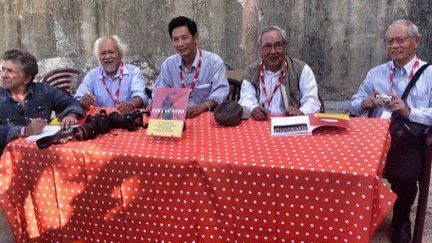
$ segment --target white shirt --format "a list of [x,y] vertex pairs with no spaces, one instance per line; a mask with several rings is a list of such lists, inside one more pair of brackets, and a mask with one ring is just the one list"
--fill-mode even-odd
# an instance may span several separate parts
[[[246,113],[250,114],[255,107],[261,105],[273,114],[285,114],[285,109],[280,89],[274,94],[270,107],[268,107],[267,97],[264,94],[262,86],[260,81],[260,94],[259,103],[256,97],[256,92],[255,87],[249,80],[243,80],[242,83],[239,104],[244,107]],[[306,64],[304,67],[300,76],[299,85],[301,94],[300,109],[304,114],[315,113],[320,110],[320,102],[318,98],[318,89],[314,75],[310,67]],[[274,90],[279,83],[278,81],[281,71],[274,72],[264,69],[264,80],[268,97],[269,100]]]
[[[431,126],[432,124],[432,68],[430,65],[418,79],[415,85],[411,90],[406,100],[406,104],[411,108],[409,120]],[[369,111],[361,109],[361,102],[376,91],[382,94],[391,95],[390,89],[391,85],[389,77],[390,69],[390,65],[394,66],[392,61],[373,68],[369,71],[365,79],[359,88],[358,92],[352,97],[349,107],[349,111],[354,115],[359,116]],[[409,75],[417,57],[415,57],[401,69],[394,67],[393,72],[394,77],[393,86],[393,94],[401,97],[405,89],[409,82]],[[374,117],[381,117],[383,112],[386,110],[384,106],[376,107],[371,115]],[[420,59],[419,66],[412,72],[415,72],[426,63]]]

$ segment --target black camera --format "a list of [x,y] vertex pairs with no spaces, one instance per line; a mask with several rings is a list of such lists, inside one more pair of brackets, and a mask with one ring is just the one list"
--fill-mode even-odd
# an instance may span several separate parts
[[129,131],[133,131],[137,130],[139,126],[142,126],[143,122],[143,116],[142,112],[138,111],[134,111],[134,112],[126,114],[121,114],[117,112],[113,112],[109,114],[109,118],[110,122],[112,128],[124,128],[128,130]]
[[86,140],[94,138],[99,134],[105,134],[109,132],[111,128],[110,121],[107,114],[106,110],[102,110],[97,114],[92,116],[92,115],[87,116],[86,120],[84,124],[84,125],[73,128],[73,132],[74,136],[77,140]]

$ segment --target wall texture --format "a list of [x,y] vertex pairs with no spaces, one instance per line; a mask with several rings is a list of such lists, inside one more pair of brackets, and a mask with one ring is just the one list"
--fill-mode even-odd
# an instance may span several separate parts
[[164,0],[0,0],[0,52],[16,47],[28,49],[40,60],[42,74],[53,68],[66,66],[87,70],[96,65],[96,59],[92,55],[93,41],[102,35],[117,34],[126,41],[130,48],[126,60],[140,66],[149,80],[153,80],[157,76],[160,65],[165,58],[174,53],[167,31],[167,25],[171,18],[182,15],[196,19],[201,37],[201,47],[219,54],[232,68],[243,68],[257,57],[256,40],[259,30],[268,25],[279,25],[287,30],[289,42],[289,54],[304,60],[311,66],[315,73],[324,99],[341,100],[349,98],[357,89],[368,69],[387,60],[383,39],[386,28],[392,21],[401,18],[406,18],[416,22],[424,38],[417,54],[423,59],[430,62],[432,46],[430,29],[432,17],[432,0],[376,0],[372,1],[356,0],[327,0],[323,1],[313,0],[188,0],[182,1]]

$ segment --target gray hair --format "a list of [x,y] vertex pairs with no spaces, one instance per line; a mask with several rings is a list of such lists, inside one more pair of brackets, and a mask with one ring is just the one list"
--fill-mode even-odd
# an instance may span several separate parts
[[100,42],[104,39],[109,39],[113,40],[116,44],[120,53],[121,53],[123,57],[127,52],[128,51],[128,47],[119,37],[115,35],[110,35],[112,36],[104,36],[97,39],[94,44],[93,53],[98,60],[99,54],[99,50]]
[[421,36],[418,30],[418,27],[412,22],[410,20],[400,19],[401,20],[397,20],[390,24],[388,28],[387,27],[386,35],[390,28],[391,28],[398,25],[405,25],[408,29],[408,35],[412,38],[419,36],[419,37]]
[[260,32],[260,33],[258,37],[257,42],[258,46],[261,46],[262,44],[262,36],[266,33],[273,31],[277,31],[281,34],[282,40],[284,44],[287,44],[287,36],[285,30],[277,26],[269,26],[265,28]]

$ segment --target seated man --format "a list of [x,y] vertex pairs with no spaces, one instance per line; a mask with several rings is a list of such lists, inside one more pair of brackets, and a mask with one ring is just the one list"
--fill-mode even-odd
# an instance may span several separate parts
[[[408,118],[410,121],[432,126],[432,68],[428,67],[419,78],[405,101],[400,98],[414,74],[425,62],[416,57],[416,50],[420,41],[420,37],[417,26],[407,20],[397,20],[388,27],[385,38],[386,49],[391,61],[373,68],[368,73],[357,93],[352,97],[349,109],[352,114],[361,115],[369,112],[374,117],[389,118],[392,113]],[[417,191],[417,181],[421,173],[423,165],[424,141],[419,139],[418,143],[410,144],[396,150],[392,145],[388,154],[385,170],[385,174],[391,185],[391,189],[398,195],[394,207],[392,225],[395,229],[392,236],[392,242],[409,242],[411,237],[410,219],[409,219],[411,207],[415,199]],[[377,94],[391,96],[390,100],[384,103],[382,99],[376,97]]]
[[98,58],[100,65],[88,72],[75,94],[75,98],[79,100],[83,107],[87,109],[91,106],[116,108],[122,113],[127,113],[131,112],[137,108],[147,105],[149,101],[145,91],[145,82],[144,77],[139,68],[131,64],[123,63],[122,58],[126,51],[127,47],[117,36],[104,36],[95,41],[94,48],[94,55]]
[[36,59],[29,53],[21,50],[13,49],[5,52],[2,58],[0,97],[0,154],[9,142],[18,138],[41,133],[46,124],[50,120],[52,111],[60,113],[61,126],[66,129],[77,123],[77,118],[83,117],[84,111],[79,102],[49,85],[45,83],[33,83],[34,78],[38,72],[38,67]]
[[157,88],[190,88],[191,92],[187,110],[186,117],[192,117],[197,116],[206,111],[212,110],[228,96],[229,88],[224,63],[220,57],[213,53],[197,48],[199,37],[196,24],[194,21],[186,17],[181,16],[171,20],[168,27],[172,45],[178,53],[169,57],[162,63],[160,73],[153,87],[153,97]]
[[258,38],[258,48],[260,60],[250,65],[247,70],[243,79],[241,88],[239,104],[244,108],[244,112],[251,115],[254,120],[266,120],[270,114],[293,116],[319,112],[320,108],[320,102],[318,98],[318,89],[314,75],[310,67],[302,61],[285,55],[287,47],[287,39],[285,31],[276,26],[270,26],[261,31]]

